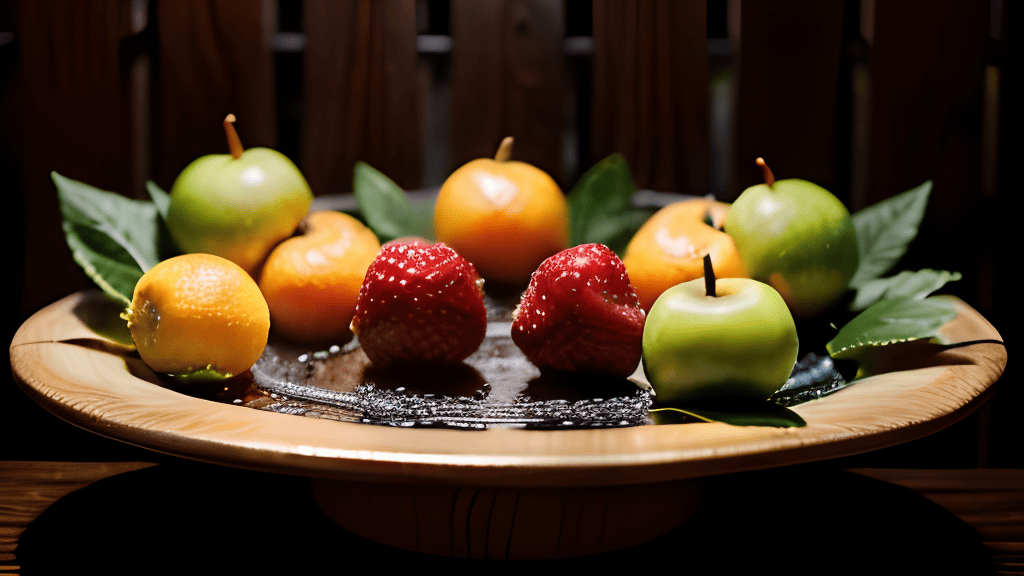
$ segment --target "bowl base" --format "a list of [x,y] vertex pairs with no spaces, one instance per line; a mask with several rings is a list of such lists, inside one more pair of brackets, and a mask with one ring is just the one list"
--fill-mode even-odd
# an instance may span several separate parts
[[313,496],[321,510],[332,520],[347,530],[376,542],[416,552],[450,557],[484,559],[550,559],[589,555],[621,549],[644,543],[677,527],[694,514],[704,491],[700,479],[641,485],[584,487],[470,487],[368,483],[311,479]]

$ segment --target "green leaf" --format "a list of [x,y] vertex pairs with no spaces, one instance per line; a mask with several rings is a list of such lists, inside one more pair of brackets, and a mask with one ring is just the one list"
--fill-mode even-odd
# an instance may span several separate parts
[[956,317],[956,312],[950,301],[935,297],[921,299],[912,297],[896,299],[882,299],[872,305],[845,325],[833,339],[826,344],[826,349],[834,358],[856,360],[866,349],[903,342],[932,338],[944,324]]
[[166,220],[167,214],[171,200],[169,194],[152,181],[146,181],[146,188],[161,218]]
[[401,188],[385,175],[364,162],[357,162],[354,169],[353,188],[357,203],[367,225],[378,237],[383,242],[406,236],[421,235],[424,226],[415,213],[410,202]]
[[898,299],[909,298],[922,299],[934,292],[950,281],[956,281],[962,278],[960,272],[938,271],[930,269],[923,269],[918,271],[903,271],[895,276],[871,280],[858,287],[856,295],[850,306],[850,311],[862,311],[882,298],[891,299]]
[[677,416],[687,416],[704,422],[721,422],[737,426],[762,426],[788,428],[806,426],[806,421],[795,412],[774,402],[767,402],[749,405],[695,406],[655,408],[649,411],[657,424],[682,423],[693,420]]
[[852,218],[856,233],[860,259],[859,266],[849,285],[856,288],[887,273],[905,253],[910,243],[916,236],[923,217],[932,185],[930,180],[917,187],[863,209],[854,214]]
[[436,198],[432,198],[425,200],[417,200],[411,201],[412,214],[413,214],[410,231],[407,235],[416,236],[430,241],[434,240],[433,218],[436,202]]
[[597,218],[591,222],[588,234],[591,239],[580,243],[592,242],[606,245],[614,252],[621,255],[630,241],[639,229],[653,214],[653,210],[638,208],[630,208],[614,216]]
[[570,240],[572,245],[591,243],[605,244],[615,251],[621,251],[645,219],[648,213],[632,208],[631,199],[636,189],[627,162],[621,154],[614,153],[599,162],[585,173],[576,184],[567,197],[570,211]]
[[233,376],[232,374],[223,374],[214,369],[210,366],[205,366],[207,367],[186,373],[172,374],[167,374],[172,378],[181,384],[188,385],[219,383]]
[[180,250],[175,244],[166,223],[167,214],[171,201],[169,194],[152,181],[146,181],[146,188],[159,214],[159,222],[158,253],[161,260],[180,254]]
[[50,174],[57,188],[63,219],[63,230],[74,259],[103,291],[129,304],[135,285],[144,272],[159,262],[159,217],[155,203],[130,199],[111,192],[103,191],[83,183],[66,178],[54,172]]

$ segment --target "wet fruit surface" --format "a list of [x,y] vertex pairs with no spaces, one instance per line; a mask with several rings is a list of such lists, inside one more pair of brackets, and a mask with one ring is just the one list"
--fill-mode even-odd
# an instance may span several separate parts
[[185,376],[197,372],[210,372],[221,375],[234,375],[248,370],[258,359],[266,346],[270,324],[269,309],[255,281],[237,265],[221,257],[204,254],[187,254],[163,261],[145,273],[136,286],[131,305],[126,314],[129,329],[144,362],[156,372]]
[[378,239],[368,228],[354,218],[340,212],[320,211],[308,215],[302,234],[285,240],[272,251],[260,273],[259,284],[269,306],[273,329],[289,339],[301,342],[343,343],[351,337],[349,326],[355,311],[357,297],[367,269],[380,250]]
[[645,314],[630,283],[623,264],[611,250],[600,244],[587,244],[565,250],[545,260],[532,276],[530,284],[515,311],[512,332],[513,341],[535,365],[566,371],[594,373],[623,379],[633,373],[639,364]]
[[385,246],[370,266],[359,293],[352,329],[358,337],[364,351],[376,367],[381,368],[395,363],[449,365],[461,362],[476,350],[484,339],[487,321],[482,292],[482,282],[471,264],[444,243],[425,246],[398,243]]
[[703,256],[710,253],[718,277],[747,277],[732,238],[720,229],[729,209],[728,204],[707,199],[693,199],[670,204],[653,215],[638,231],[626,249],[623,262],[642,305],[648,312],[660,294],[671,287],[703,276]]

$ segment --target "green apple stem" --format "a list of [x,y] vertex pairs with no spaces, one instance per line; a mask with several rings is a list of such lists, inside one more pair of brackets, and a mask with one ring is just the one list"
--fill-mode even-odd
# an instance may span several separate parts
[[244,150],[237,133],[232,124],[236,121],[236,117],[232,114],[228,114],[223,122],[224,129],[226,133],[230,154],[235,159],[240,159]]
[[513,137],[509,136],[503,139],[495,155],[494,160],[498,162],[505,162],[511,159],[513,141]]
[[715,277],[710,254],[706,254],[703,258],[705,283],[706,289],[706,295],[712,297],[717,297],[716,288],[716,279]]
[[756,160],[756,162],[762,169],[763,174],[766,185],[770,188],[772,188],[775,182],[775,178],[772,172],[763,158],[759,157]]

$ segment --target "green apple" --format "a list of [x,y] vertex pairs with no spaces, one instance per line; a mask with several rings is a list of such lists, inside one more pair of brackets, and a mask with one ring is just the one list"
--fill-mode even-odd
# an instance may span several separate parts
[[781,293],[795,316],[802,318],[813,317],[831,305],[844,294],[859,264],[859,255],[854,227],[848,210],[835,196],[821,186],[799,179],[775,180],[764,161],[758,157],[758,163],[764,169],[766,183],[747,188],[732,204],[723,229],[732,237],[741,260],[752,278],[768,283]]
[[173,184],[166,221],[172,238],[183,252],[200,252],[214,254],[230,260],[252,274],[277,243],[292,235],[310,207],[314,195],[298,168],[283,154],[267,148],[255,148],[244,151],[232,124],[236,120],[232,114],[223,121],[231,153],[202,156],[187,166]]
[[715,280],[706,256],[706,278],[688,281],[668,289],[656,300],[647,316],[642,339],[644,371],[655,392],[658,403],[710,400],[764,401],[783,386],[793,370],[798,355],[798,338],[793,317],[781,295],[768,284],[745,278],[726,278]]

